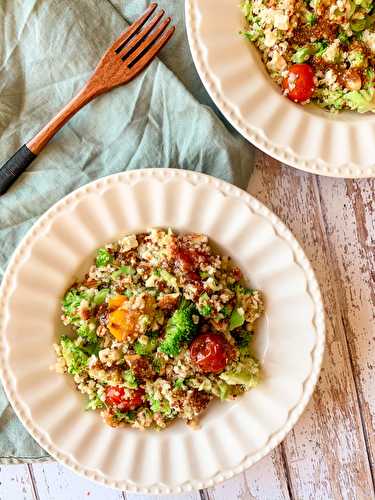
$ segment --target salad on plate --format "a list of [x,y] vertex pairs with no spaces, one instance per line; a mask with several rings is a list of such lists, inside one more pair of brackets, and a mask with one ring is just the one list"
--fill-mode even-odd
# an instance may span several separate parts
[[246,29],[241,33],[260,50],[264,62],[271,77],[280,87],[284,95],[295,102],[303,104],[311,102],[330,111],[350,110],[362,113],[375,111],[375,3],[371,0],[244,0],[241,5],[246,21]]
[[62,299],[62,322],[69,329],[54,346],[57,354],[56,371],[70,375],[79,391],[87,397],[86,410],[99,410],[106,424],[114,427],[128,425],[140,429],[150,428],[162,429],[179,417],[192,426],[197,425],[199,416],[213,399],[232,400],[257,385],[260,380],[260,366],[251,348],[257,320],[263,313],[263,300],[260,292],[246,285],[240,269],[232,263],[230,258],[213,252],[207,236],[200,234],[176,234],[171,230],[153,229],[146,233],[128,235],[97,250],[95,261],[83,278],[73,283]]

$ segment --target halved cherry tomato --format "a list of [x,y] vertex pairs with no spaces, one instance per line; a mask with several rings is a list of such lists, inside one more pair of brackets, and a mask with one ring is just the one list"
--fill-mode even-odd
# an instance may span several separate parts
[[123,387],[113,386],[108,386],[106,389],[106,397],[105,402],[110,406],[114,406],[118,409],[122,411],[128,411],[133,410],[139,407],[143,402],[143,397],[145,392],[143,388],[133,389],[124,389]]
[[296,102],[304,102],[311,98],[315,90],[314,75],[313,70],[309,64],[293,64],[288,70],[288,76],[282,81],[282,87],[289,99]]
[[231,358],[233,358],[234,352],[233,348],[225,339],[222,335],[210,333],[200,335],[194,339],[190,346],[190,356],[194,364],[200,368],[205,373],[217,373],[223,370],[226,366]]

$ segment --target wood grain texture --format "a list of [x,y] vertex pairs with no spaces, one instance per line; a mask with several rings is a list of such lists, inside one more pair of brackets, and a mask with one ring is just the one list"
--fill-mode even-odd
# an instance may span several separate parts
[[124,500],[123,494],[119,491],[99,485],[77,475],[59,464],[53,463],[45,464],[32,464],[33,473],[33,477],[35,488],[38,493],[38,500]]
[[[249,470],[215,488],[180,496],[163,497],[175,500],[339,500],[368,500],[374,498],[375,422],[375,393],[374,389],[375,337],[375,180],[348,181],[313,176],[282,165],[258,151],[256,168],[250,182],[249,191],[278,215],[287,225],[301,243],[316,272],[322,291],[327,317],[327,346],[323,368],[317,388],[307,409],[293,430],[279,447]],[[144,496],[111,490],[79,477],[58,464],[36,464],[28,467],[23,465],[0,467],[0,500],[83,500],[87,499],[130,500],[161,500],[161,496]]]
[[[351,290],[350,284],[337,271],[337,261],[342,259],[340,249],[336,248],[338,255],[333,255],[331,247],[331,236],[327,228],[328,220],[324,218],[324,206],[322,202],[322,185],[329,185],[331,180],[310,175],[282,165],[259,152],[256,171],[252,177],[249,188],[250,192],[272,209],[287,225],[302,244],[315,270],[322,291],[327,317],[327,349],[320,379],[312,400],[299,422],[283,443],[287,463],[290,489],[294,498],[363,499],[373,498],[374,491],[362,420],[356,383],[351,369],[352,363],[348,347],[347,332],[342,318],[348,315],[348,306],[341,301],[342,289]],[[330,201],[331,205],[339,202],[331,192]],[[367,337],[372,325],[368,322],[365,328]],[[336,180],[337,185],[346,185],[345,180]],[[341,226],[346,225],[346,220],[342,217]],[[325,211],[325,215],[330,218],[330,212]]]
[[10,465],[8,466],[0,466],[0,500],[35,500],[34,498],[32,486],[27,465]]

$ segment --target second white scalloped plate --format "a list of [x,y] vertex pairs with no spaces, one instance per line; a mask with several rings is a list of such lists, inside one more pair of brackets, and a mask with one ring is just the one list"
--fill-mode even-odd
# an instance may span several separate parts
[[375,114],[360,115],[348,112],[334,115],[311,105],[303,107],[290,101],[282,95],[276,85],[271,81],[256,49],[238,33],[244,27],[244,20],[239,7],[240,0],[185,0],[186,25],[191,52],[198,72],[207,90],[222,113],[244,137],[266,153],[285,163],[305,171],[328,176],[354,178],[375,176]]
[[[78,473],[112,487],[146,493],[177,493],[211,486],[244,470],[274,448],[294,425],[309,400],[318,377],[324,346],[324,316],[319,289],[311,267],[299,245],[279,219],[250,195],[226,183],[202,174],[170,169],[148,169],[115,175],[90,183],[67,196],[43,215],[25,237],[11,259],[0,290],[0,372],[5,390],[16,413],[34,438],[55,458]],[[257,350],[263,366],[263,381],[259,386],[234,402],[211,404],[198,431],[179,423],[161,432],[108,428],[97,413],[83,411],[82,395],[76,391],[70,378],[48,370],[55,361],[52,345],[60,335],[59,304],[61,296],[96,248],[127,233],[141,231],[153,226],[172,227],[177,230],[203,232],[226,253],[234,257],[252,284],[265,292],[266,314],[258,327]]]

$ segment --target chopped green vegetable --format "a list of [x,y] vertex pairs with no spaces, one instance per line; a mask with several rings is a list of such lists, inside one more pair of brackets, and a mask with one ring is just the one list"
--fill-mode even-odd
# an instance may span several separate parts
[[225,381],[229,385],[244,385],[247,390],[258,385],[260,378],[260,370],[258,361],[251,357],[247,356],[241,361],[230,371],[224,371],[221,375],[220,373],[220,378]]
[[309,48],[305,47],[302,47],[298,49],[292,57],[292,61],[295,63],[302,63],[308,60],[311,54],[311,50]]
[[313,13],[309,11],[307,11],[305,17],[306,21],[309,26],[313,26],[316,22],[317,20],[317,16]]
[[156,349],[158,345],[158,338],[157,333],[156,335],[152,335],[148,337],[148,339],[147,343],[141,343],[138,339],[134,345],[134,349],[136,353],[137,354],[143,356],[148,356],[152,354]]
[[235,339],[236,343],[240,350],[244,350],[244,351],[248,349],[250,342],[252,338],[252,334],[246,330],[242,330],[237,333],[236,332]]
[[135,411],[131,411],[125,412],[117,411],[115,412],[115,416],[119,421],[123,421],[132,422],[135,420],[137,415]]
[[126,387],[131,388],[137,388],[138,386],[137,380],[132,370],[130,369],[129,369],[122,372],[122,376],[125,383]]
[[65,316],[69,323],[76,323],[80,321],[80,317],[77,311],[82,301],[87,298],[87,294],[84,292],[80,292],[72,287],[67,293],[64,297],[62,301],[62,309]]
[[104,402],[100,400],[100,399],[96,394],[96,396],[88,401],[85,407],[85,410],[94,410],[104,408],[105,406]]
[[93,300],[94,304],[99,305],[101,305],[105,300],[110,290],[106,288],[99,290],[97,294],[95,295]]
[[197,329],[197,325],[193,322],[193,315],[196,314],[196,308],[193,303],[183,299],[180,304],[179,309],[176,310],[168,321],[165,332],[165,337],[160,346],[160,351],[172,357],[177,356],[180,352],[182,343],[190,341]]
[[174,388],[179,389],[181,389],[185,387],[184,383],[184,379],[177,379],[174,384]]
[[62,336],[60,339],[61,351],[67,365],[68,373],[73,374],[73,375],[78,374],[86,367],[88,358],[87,354],[73,342],[70,338],[66,336]]
[[135,269],[130,266],[121,266],[118,270],[114,271],[111,275],[112,279],[116,279],[123,274],[126,275],[133,275],[136,273]]
[[230,323],[229,327],[230,331],[231,331],[243,325],[243,324],[245,320],[244,313],[241,309],[242,308],[235,308],[232,313],[230,319]]
[[104,267],[113,262],[113,257],[108,251],[108,250],[104,248],[100,248],[97,252],[96,261],[96,266],[99,267]]
[[[77,330],[77,335],[80,336],[89,342],[94,342],[94,344],[97,340],[97,338],[95,328],[95,324],[93,323],[89,323],[85,322],[81,324]],[[93,326],[90,328],[91,324]]]
[[204,317],[208,317],[211,313],[212,309],[210,305],[208,304],[209,298],[208,293],[204,293],[200,296],[198,304],[198,313]]

